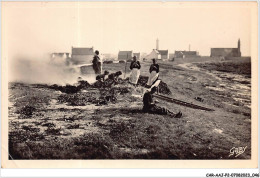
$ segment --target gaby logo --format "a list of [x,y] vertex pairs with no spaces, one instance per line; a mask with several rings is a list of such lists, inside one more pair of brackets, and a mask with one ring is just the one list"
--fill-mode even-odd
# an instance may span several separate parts
[[243,147],[236,147],[238,148],[235,147],[231,148],[230,151],[229,157],[235,155],[235,157],[237,157],[243,153],[244,153],[247,147],[247,146]]

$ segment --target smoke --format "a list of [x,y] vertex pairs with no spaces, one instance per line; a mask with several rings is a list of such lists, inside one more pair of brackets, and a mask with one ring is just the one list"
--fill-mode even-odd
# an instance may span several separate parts
[[71,85],[76,83],[80,76],[83,80],[87,80],[89,83],[93,83],[95,80],[95,75],[81,76],[79,68],[72,65],[66,64],[66,59],[61,57],[57,57],[54,59],[52,59],[48,56],[43,57],[41,56],[39,60],[39,57],[34,58],[30,57],[16,58],[9,63],[9,82],[20,82],[34,84],[55,84],[62,85],[71,84]]

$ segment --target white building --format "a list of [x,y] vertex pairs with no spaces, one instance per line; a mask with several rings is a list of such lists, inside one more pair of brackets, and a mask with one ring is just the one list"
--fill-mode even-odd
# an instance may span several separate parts
[[154,58],[157,59],[161,59],[161,55],[158,50],[155,49],[154,48],[150,54],[146,56],[146,60],[147,59],[149,60]]
[[156,49],[153,49],[151,53],[150,54],[146,56],[146,59],[150,60],[151,59],[156,58],[154,59],[167,60],[169,59],[169,55],[168,50],[159,50],[159,41],[157,38],[156,43]]

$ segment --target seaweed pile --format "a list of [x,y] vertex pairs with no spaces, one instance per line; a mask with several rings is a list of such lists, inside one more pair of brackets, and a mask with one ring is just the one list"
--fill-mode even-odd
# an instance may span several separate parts
[[82,88],[81,87],[72,85],[60,86],[56,84],[52,85],[48,88],[60,91],[64,93],[71,94],[71,93],[75,93],[79,92]]
[[[98,106],[102,105],[106,105],[109,103],[116,103],[117,100],[120,95],[124,95],[128,93],[131,93],[131,87],[128,83],[128,78],[126,79],[119,79],[116,83],[115,81],[110,79],[106,79],[104,82],[98,81],[91,85],[87,81],[81,80],[75,85],[69,85],[63,86],[53,85],[49,86],[49,88],[60,91],[63,93],[58,98],[58,102],[61,103],[67,103],[68,105],[75,106],[84,106],[90,104],[94,104]],[[171,92],[166,83],[165,83],[161,81],[161,82],[159,86],[159,92],[163,94],[171,94]],[[144,76],[140,76],[138,83],[139,86],[145,87],[146,84],[148,80],[148,77]]]
[[[97,81],[97,82],[92,85],[87,85],[87,83],[85,83],[83,87],[82,83],[84,82],[81,82],[81,84],[77,86],[72,86],[68,85],[64,86],[58,86],[52,87],[52,89],[55,89],[60,91],[64,93],[58,97],[58,102],[61,103],[67,103],[68,105],[75,106],[84,106],[90,104],[94,104],[98,106],[101,105],[105,105],[109,103],[109,102],[114,103],[116,102],[119,95],[124,95],[130,92],[130,88],[126,86],[119,84],[111,87],[107,87],[106,83]],[[100,87],[97,87],[96,83],[100,84]],[[82,92],[80,91],[84,89],[87,91]]]
[[53,89],[58,91],[62,91],[60,92],[69,94],[76,93],[77,93],[84,89],[99,89],[110,88],[114,85],[122,83],[124,83],[124,82],[121,78],[116,84],[113,80],[109,79],[107,79],[103,82],[99,81],[97,81],[93,84],[92,85],[87,82],[88,81],[81,80],[75,85],[70,85],[68,84],[64,86],[62,86],[55,84],[48,87],[48,88]]

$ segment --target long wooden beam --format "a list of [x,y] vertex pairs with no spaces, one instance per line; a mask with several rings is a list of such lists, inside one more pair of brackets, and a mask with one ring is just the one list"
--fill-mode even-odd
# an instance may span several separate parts
[[165,100],[169,102],[175,103],[181,105],[195,109],[198,109],[208,111],[215,111],[212,109],[208,108],[194,104],[186,102],[172,98],[162,95],[158,94],[154,94],[153,96],[163,100]]

